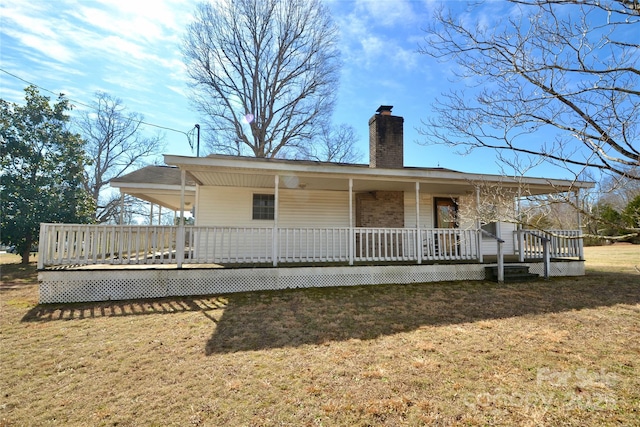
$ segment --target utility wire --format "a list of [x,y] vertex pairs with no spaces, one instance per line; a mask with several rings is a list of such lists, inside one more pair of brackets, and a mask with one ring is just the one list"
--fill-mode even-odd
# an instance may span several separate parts
[[[28,84],[34,86],[43,91],[45,91],[59,97],[63,97],[75,104],[83,106],[91,109],[96,110],[95,106],[92,106],[67,97],[62,93],[56,93],[48,89],[36,84],[26,80],[4,69],[0,68],[2,72]],[[175,132],[180,133],[186,136],[188,140],[190,146],[193,151],[193,144],[189,134],[183,131],[147,122],[140,120],[134,120],[141,124],[157,128]],[[194,127],[190,132],[193,132]]]

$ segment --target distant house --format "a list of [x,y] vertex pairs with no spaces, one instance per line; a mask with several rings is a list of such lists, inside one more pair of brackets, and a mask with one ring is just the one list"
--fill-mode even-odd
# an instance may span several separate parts
[[[556,230],[549,234],[520,230],[514,222],[500,221],[488,223],[476,213],[485,202],[483,189],[491,188],[516,211],[515,199],[518,194],[537,195],[571,191],[592,187],[592,183],[524,177],[516,179],[495,175],[465,173],[441,168],[410,168],[403,165],[403,118],[391,114],[391,106],[381,106],[369,121],[370,137],[370,163],[365,165],[211,155],[206,157],[164,155],[166,166],[149,166],[110,182],[114,188],[166,209],[194,214],[195,226],[94,226],[42,224],[40,268],[45,289],[75,287],[68,283],[76,272],[87,277],[105,269],[122,275],[124,281],[110,284],[110,290],[89,290],[80,299],[112,299],[314,286],[424,282],[439,280],[481,280],[487,277],[487,267],[498,267],[497,278],[502,280],[505,260],[533,270],[533,274],[584,275],[580,230]],[[40,297],[48,302],[79,299],[56,291]],[[64,275],[50,267],[67,266]],[[548,254],[546,264],[542,259],[544,253]]]

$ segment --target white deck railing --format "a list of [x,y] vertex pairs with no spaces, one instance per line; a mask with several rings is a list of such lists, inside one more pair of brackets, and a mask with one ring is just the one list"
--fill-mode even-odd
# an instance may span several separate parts
[[39,247],[39,267],[50,265],[141,264],[176,264],[177,232],[178,228],[170,226],[137,226],[125,225],[119,226],[97,225],[57,224],[41,224]]
[[278,261],[286,263],[297,262],[345,262],[349,260],[349,252],[350,228],[279,228],[277,244],[278,246]]
[[454,228],[441,228],[437,229],[421,229],[421,240],[423,243],[423,252],[422,259],[430,260],[472,260],[480,258],[478,239],[479,233],[475,230],[466,230]]
[[215,227],[185,226],[185,254],[183,262],[190,264],[226,264],[267,263],[272,261],[274,228],[240,227]]
[[515,233],[521,261],[528,259],[538,259],[543,257],[544,253],[544,239],[549,239],[549,256],[552,258],[573,258],[584,259],[584,255],[582,234],[580,230],[550,230],[546,231],[530,230],[519,230],[514,232]]
[[450,229],[413,229],[391,228],[355,228],[355,261],[400,261],[469,260],[478,259],[478,233],[474,230]]
[[[245,227],[156,226],[52,224],[41,224],[38,267],[62,265],[89,265],[106,264],[115,265],[178,264],[200,264],[313,263],[394,262],[452,261],[482,260],[477,230],[446,229],[384,228],[269,228]],[[582,257],[582,242],[578,231],[555,231],[550,234],[552,257]],[[544,247],[532,236],[522,233],[517,235],[524,258],[540,258]]]

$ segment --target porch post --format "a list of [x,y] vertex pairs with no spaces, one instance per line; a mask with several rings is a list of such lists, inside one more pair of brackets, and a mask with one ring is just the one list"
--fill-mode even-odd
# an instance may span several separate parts
[[185,239],[184,218],[185,188],[186,178],[186,172],[183,168],[181,171],[181,179],[180,202],[180,220],[177,234],[176,239],[176,256],[177,268],[182,268],[182,264],[184,259],[184,249]]
[[480,263],[483,263],[482,240],[483,235],[481,231],[480,206],[480,199],[481,201],[480,192],[480,187],[476,185],[476,227],[477,243],[478,259]]
[[163,225],[161,224],[162,214],[162,205],[159,205],[158,208],[158,225]]
[[421,264],[422,260],[422,242],[420,226],[420,185],[419,181],[416,181],[415,186],[416,208],[416,250],[417,264]]
[[349,243],[348,247],[349,253],[349,265],[354,265],[355,240],[355,235],[353,225],[353,178],[349,178],[349,239]]
[[576,205],[577,217],[577,225],[579,238],[578,241],[579,260],[584,260],[584,244],[582,236],[582,218],[581,211],[583,204],[580,203],[580,189],[578,188],[575,192]]
[[119,224],[122,225],[123,225],[124,219],[124,194],[125,193],[121,192],[120,201],[120,215]]
[[518,189],[518,193],[516,202],[517,222],[517,228],[518,230],[522,229],[521,207],[521,199],[522,197],[521,188],[519,184]]
[[275,189],[274,194],[274,222],[272,244],[272,252],[273,266],[277,268],[278,262],[278,254],[279,250],[278,241],[278,234],[279,198],[279,176],[280,175],[276,174],[274,180]]
[[150,204],[150,214],[149,218],[150,222],[150,225],[153,225],[154,207],[154,205],[151,201]]
[[524,245],[525,245],[523,229],[522,225],[521,208],[521,188],[519,184],[518,189],[518,194],[516,202],[517,222],[517,239],[518,245],[517,250],[518,252],[519,262],[524,262],[525,257],[524,254]]
[[180,225],[184,226],[184,218],[185,198],[185,190],[186,176],[186,172],[185,170],[181,170],[181,179],[180,200]]

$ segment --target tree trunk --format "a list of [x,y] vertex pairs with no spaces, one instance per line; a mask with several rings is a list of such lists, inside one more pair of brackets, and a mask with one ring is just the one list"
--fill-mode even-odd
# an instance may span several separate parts
[[32,240],[31,233],[28,233],[25,240],[25,245],[22,249],[21,256],[22,257],[21,264],[24,265],[28,265],[29,261],[30,252],[32,244]]
[[22,262],[21,260],[22,265],[27,265],[29,262],[30,252],[30,248],[29,246],[24,249],[23,250],[21,255],[22,257]]

